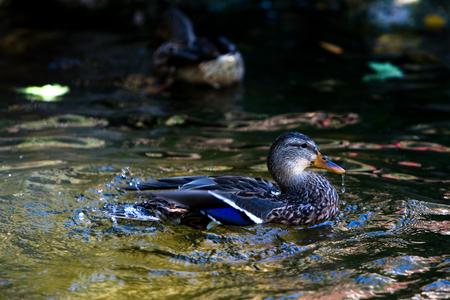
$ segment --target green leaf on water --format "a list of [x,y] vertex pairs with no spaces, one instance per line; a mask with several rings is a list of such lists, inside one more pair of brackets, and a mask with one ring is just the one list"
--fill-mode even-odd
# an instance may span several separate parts
[[363,76],[362,81],[367,82],[374,80],[379,81],[385,81],[386,79],[395,78],[401,78],[403,77],[403,73],[399,67],[393,65],[389,62],[382,63],[376,62],[369,62],[368,66],[377,73],[375,74],[370,74]]
[[22,88],[17,88],[17,93],[27,94],[27,98],[33,98],[37,100],[48,101],[57,101],[58,97],[68,93],[70,90],[68,86],[62,86],[58,84],[50,85],[52,84],[48,84],[41,87],[37,86],[33,86]]

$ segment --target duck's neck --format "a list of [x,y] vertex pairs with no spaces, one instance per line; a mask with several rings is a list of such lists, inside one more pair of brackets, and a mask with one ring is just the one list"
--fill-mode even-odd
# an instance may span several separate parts
[[170,40],[172,41],[185,43],[189,45],[190,47],[196,38],[194,31],[193,25],[190,19],[179,11],[178,15],[171,20],[170,29]]
[[294,174],[287,177],[282,177],[274,178],[277,182],[283,194],[298,194],[308,189],[308,187],[311,185],[310,178],[316,174],[312,173],[314,172],[305,171]]
[[195,41],[196,37],[194,32],[193,25],[190,19],[180,11],[176,9],[169,9],[163,14],[157,27],[156,33],[158,37],[166,41],[189,44],[189,47]]

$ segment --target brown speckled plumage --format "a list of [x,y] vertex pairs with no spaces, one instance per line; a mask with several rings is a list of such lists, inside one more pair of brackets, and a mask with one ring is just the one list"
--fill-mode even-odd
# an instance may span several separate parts
[[308,172],[308,182],[304,184],[302,189],[294,195],[279,195],[280,200],[287,204],[284,207],[278,208],[272,211],[265,219],[265,223],[279,223],[293,225],[308,225],[334,219],[339,214],[339,196],[334,188],[325,177],[313,172]]

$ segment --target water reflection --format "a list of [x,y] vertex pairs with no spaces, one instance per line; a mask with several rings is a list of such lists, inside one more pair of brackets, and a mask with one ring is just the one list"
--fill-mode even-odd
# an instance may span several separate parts
[[105,141],[100,139],[92,138],[77,138],[69,136],[59,136],[61,137],[24,138],[15,138],[17,139],[10,138],[8,139],[4,138],[0,140],[4,143],[13,145],[0,146],[0,151],[17,150],[40,150],[56,148],[75,148],[86,149],[103,147],[105,145]]
[[177,146],[180,147],[185,147],[188,149],[199,149],[203,150],[210,149],[219,149],[223,151],[229,151],[231,147],[235,148],[237,145],[235,139],[231,138],[221,138],[209,137],[191,136],[183,137],[179,139]]
[[[52,170],[36,172],[26,186],[26,198],[19,198],[13,221],[25,217],[24,230],[33,229],[36,241],[25,239],[19,242],[14,226],[9,231],[12,237],[2,232],[0,236],[8,240],[12,250],[4,251],[9,258],[28,249],[33,260],[46,252],[39,245],[44,244],[54,248],[49,261],[45,258],[28,266],[25,279],[2,276],[2,280],[18,285],[24,285],[26,280],[36,282],[50,295],[62,289],[73,296],[86,297],[90,293],[107,289],[118,295],[116,288],[132,285],[133,295],[156,298],[161,293],[186,297],[202,295],[212,297],[210,292],[199,292],[199,287],[214,291],[214,297],[247,295],[281,297],[300,297],[304,295],[325,296],[332,294],[343,298],[354,297],[361,298],[408,289],[412,282],[395,276],[426,273],[435,265],[444,261],[438,255],[431,259],[420,254],[390,255],[390,253],[406,252],[414,240],[420,243],[420,233],[434,231],[444,237],[448,231],[446,220],[438,219],[450,211],[446,205],[432,205],[422,201],[398,202],[389,200],[400,196],[364,186],[365,197],[354,193],[359,190],[349,173],[347,186],[350,192],[343,195],[343,211],[336,224],[312,228],[307,228],[269,225],[238,228],[231,226],[218,227],[208,231],[199,231],[169,223],[126,221],[112,221],[97,210],[107,203],[115,204],[120,199],[115,188],[125,183],[121,176],[114,178],[123,163],[116,166],[94,168],[89,165],[72,170]],[[211,161],[202,161],[184,166],[173,162],[169,155],[181,159],[190,158],[190,153],[171,151],[144,151],[159,154],[150,158],[148,170],[143,168],[144,176],[161,176],[157,171],[186,173],[204,172]],[[253,166],[248,170],[263,170],[263,153],[265,149],[257,157],[238,155],[236,162],[246,162]],[[190,142],[194,148],[209,150],[215,138],[204,137]],[[65,193],[69,186],[69,194],[50,199],[43,206],[38,199],[47,194]],[[218,138],[218,144],[246,143],[238,138]],[[426,283],[423,291],[438,292],[438,288]],[[348,161],[357,169],[370,170],[361,163]],[[176,148],[188,143],[189,137],[178,139]],[[56,265],[63,265],[65,270],[77,270],[79,275],[63,271]],[[108,267],[99,272],[96,266],[104,265],[106,260]],[[49,235],[56,237],[54,242],[45,242]],[[236,287],[233,282],[237,276],[242,284]],[[226,286],[220,289],[216,283],[219,279]],[[180,169],[161,169],[161,164]],[[64,177],[85,180],[68,182]],[[133,204],[136,199],[128,196],[126,201]],[[81,190],[85,197],[73,198]],[[251,164],[256,157],[262,164]],[[83,267],[78,266],[80,258],[84,260]],[[228,160],[224,167],[234,165]],[[47,282],[48,278],[52,278],[52,287]],[[136,280],[145,284],[137,287]],[[338,151],[343,148],[329,148]],[[333,182],[340,183],[340,177]],[[40,237],[39,232],[47,234]],[[123,294],[131,289],[125,288]],[[13,273],[23,274],[18,270]]]
[[21,130],[41,130],[57,128],[66,128],[89,127],[104,127],[108,125],[108,122],[104,119],[91,118],[78,115],[67,114],[65,115],[59,115],[44,119],[36,121],[32,121],[24,122],[20,124],[4,128],[8,133],[15,133]]
[[437,135],[446,135],[450,134],[450,123],[448,122],[436,122],[434,123],[428,123],[418,124],[410,127],[409,129],[413,131],[420,132],[424,134]]
[[[191,85],[181,82],[177,82],[160,93],[164,99],[170,99],[171,103],[171,110],[180,110],[184,112],[211,112],[215,114],[222,112],[237,111],[242,110],[241,101],[245,90],[241,84],[236,84],[218,89],[212,87]],[[142,74],[131,74],[121,82],[115,84],[126,88],[132,91],[143,93],[149,95],[156,94],[148,86],[154,83],[155,78],[146,76]]]
[[178,105],[182,106],[185,111],[192,112],[207,112],[215,114],[220,113],[225,113],[233,111],[242,111],[242,103],[241,103],[244,93],[244,88],[241,84],[237,84],[219,89],[215,89],[210,87],[200,87],[193,85],[178,83],[166,90],[163,94],[165,97],[169,97],[172,101],[181,102]]
[[[244,120],[250,117],[249,116],[243,115],[230,114],[226,116],[226,124],[223,120],[218,123],[222,123],[222,126],[227,128],[227,130],[238,131],[264,131],[291,130],[306,125],[310,125],[319,128],[341,128],[348,125],[357,124],[360,120],[358,115],[353,113],[338,114],[319,112],[311,112],[309,113],[292,113],[274,116],[261,120]],[[260,117],[256,115],[253,117]]]
[[[402,157],[395,159],[391,158],[393,154],[390,150],[397,149],[411,151],[427,152],[434,153],[445,153],[449,152],[450,148],[437,143],[418,141],[402,140],[404,141],[394,141],[388,144],[364,143],[359,142],[353,143],[347,143],[346,149],[364,150],[356,152],[345,152],[345,157],[339,158],[351,165],[344,165],[348,173],[361,174],[377,177],[406,181],[412,181],[424,183],[446,183],[449,179],[442,178],[437,171],[434,177],[429,171],[427,179],[421,170],[425,168],[432,170],[436,168],[436,165],[430,165],[427,161],[425,156],[416,156],[412,154],[410,156],[416,158],[413,160],[406,160]],[[376,152],[380,153],[378,159],[373,159],[373,154],[369,154]],[[408,173],[409,168],[414,168],[418,170]],[[401,173],[396,165],[401,167]]]
[[383,144],[361,143],[354,143],[349,146],[350,149],[390,149],[395,148],[408,150],[421,151],[449,152],[450,152],[450,148],[436,143],[425,142],[419,141],[396,141],[390,144]]
[[17,163],[10,165],[6,165],[0,166],[0,171],[5,171],[19,169],[24,169],[40,167],[45,167],[62,164],[67,163],[67,162],[60,160],[42,160],[40,161],[34,161],[21,163]]
[[167,151],[169,152],[160,153],[162,152],[156,153],[145,153],[146,156],[154,158],[161,158],[173,160],[187,160],[200,159],[201,157],[202,156],[197,153],[196,153],[176,152]]
[[[430,299],[446,299],[450,298],[450,281],[440,279],[422,288],[423,292],[421,293],[425,296]],[[415,295],[418,299],[420,295]]]
[[408,276],[414,273],[421,272],[425,272],[429,271],[430,263],[434,261],[433,258],[429,259],[426,259],[422,257],[414,256],[404,256],[398,257],[385,258],[378,260],[373,261],[364,265],[364,267],[376,269],[381,269],[385,273],[395,275],[403,275]]
[[414,162],[408,161],[401,161],[397,163],[400,164],[398,165],[409,166],[418,167],[422,167],[422,164]]

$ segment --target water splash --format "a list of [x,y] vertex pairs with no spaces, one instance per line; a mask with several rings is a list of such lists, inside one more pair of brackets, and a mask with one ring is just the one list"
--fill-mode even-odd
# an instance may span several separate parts
[[345,181],[344,183],[345,174],[342,174],[342,180],[341,184],[342,186],[341,193],[344,194],[345,192]]

